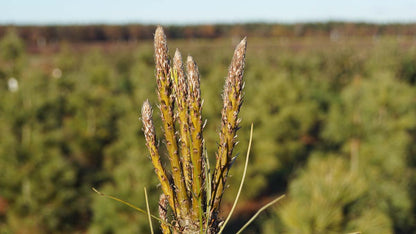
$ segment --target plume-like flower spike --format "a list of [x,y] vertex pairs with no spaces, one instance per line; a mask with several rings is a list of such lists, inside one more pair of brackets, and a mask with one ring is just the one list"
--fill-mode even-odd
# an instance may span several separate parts
[[244,85],[243,78],[245,62],[245,57],[247,42],[245,37],[236,47],[225,83],[223,95],[223,104],[220,134],[220,141],[216,157],[216,164],[213,179],[212,190],[212,207],[213,211],[218,211],[223,192],[224,192],[225,185],[229,169],[232,163],[232,155],[234,147],[236,143],[236,134],[240,120],[238,119],[238,115],[243,98],[243,87]]
[[149,151],[151,160],[158,178],[161,185],[162,190],[166,197],[173,211],[175,211],[175,199],[172,188],[171,188],[170,184],[160,160],[160,157],[156,143],[156,138],[155,131],[153,123],[152,115],[153,111],[151,105],[147,99],[142,106],[142,115],[143,129],[147,147]]
[[203,176],[202,164],[203,154],[203,138],[202,131],[203,127],[202,122],[202,108],[201,99],[200,80],[198,67],[192,57],[188,55],[187,62],[187,67],[188,85],[189,91],[188,95],[189,115],[189,121],[191,140],[191,159],[193,167],[192,173],[193,177],[192,189],[193,197],[192,204],[194,217],[198,217],[200,211],[203,197],[204,190],[202,186],[204,177]]
[[184,71],[181,54],[177,48],[173,60],[173,87],[174,95],[177,106],[177,112],[176,114],[179,125],[179,142],[181,157],[182,165],[188,196],[191,197],[192,183],[192,165],[190,153],[190,141],[191,141],[189,129],[188,118],[189,115],[188,110],[187,96],[188,94],[188,87],[186,77]]
[[166,147],[168,152],[172,170],[172,175],[177,202],[181,204],[179,209],[176,214],[180,217],[185,217],[188,215],[190,206],[184,179],[183,175],[181,162],[178,153],[177,139],[175,133],[175,128],[173,111],[174,107],[174,99],[172,93],[172,85],[171,72],[166,37],[160,25],[156,30],[154,40],[155,53],[156,71],[156,77],[158,89],[158,99],[159,97],[161,115],[166,143]]

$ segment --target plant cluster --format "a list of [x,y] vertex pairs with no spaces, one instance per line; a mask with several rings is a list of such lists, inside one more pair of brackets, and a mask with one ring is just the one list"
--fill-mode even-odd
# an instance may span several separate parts
[[[216,164],[211,176],[208,159],[204,154],[203,126],[202,117],[202,104],[199,72],[196,64],[192,57],[188,56],[186,64],[186,74],[179,50],[176,50],[172,65],[169,58],[166,37],[162,28],[157,27],[154,41],[156,68],[156,76],[159,104],[165,139],[165,143],[169,158],[172,178],[168,178],[168,174],[162,164],[155,133],[155,129],[152,118],[152,108],[149,101],[145,101],[142,108],[142,117],[144,133],[148,150],[163,192],[160,199],[160,208],[159,215],[163,221],[161,225],[163,233],[171,233],[171,226],[166,224],[174,223],[173,231],[183,233],[197,233],[201,231],[208,233],[216,233],[219,227],[220,221],[218,214],[229,170],[234,159],[233,150],[236,143],[236,134],[240,121],[238,117],[243,97],[243,80],[246,46],[246,39],[242,40],[237,46],[234,53],[224,87],[223,98],[223,104],[219,144],[216,156]],[[169,206],[173,215],[173,221],[167,217],[166,212]]]

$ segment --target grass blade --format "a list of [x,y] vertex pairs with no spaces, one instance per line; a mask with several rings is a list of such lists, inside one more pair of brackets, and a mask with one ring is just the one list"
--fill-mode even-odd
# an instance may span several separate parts
[[228,216],[222,226],[218,234],[221,234],[223,231],[226,225],[230,219],[234,211],[238,201],[239,197],[241,193],[242,189],[244,183],[248,165],[251,147],[252,142],[253,130],[253,124],[251,124],[250,136],[249,141],[246,158],[244,169],[243,173],[242,178],[239,189],[232,207]]
[[211,201],[211,189],[212,191],[210,164],[208,153],[204,144],[203,149],[205,149],[205,177],[207,180],[205,184],[206,190],[206,215],[205,219],[206,221],[206,225],[205,229],[208,230],[209,221],[211,220],[211,215],[210,217],[211,209],[211,205],[210,207]]
[[257,212],[236,234],[239,234],[253,222],[257,217],[260,213],[266,209],[271,206],[285,197],[285,194],[282,195],[270,202],[265,205],[257,211]]
[[149,224],[151,232],[151,234],[154,234],[152,223],[150,211],[149,205],[147,191],[145,186],[144,188],[145,198],[147,213]]
[[[101,196],[111,199],[124,204],[142,213],[147,215],[148,213],[144,210],[130,203],[113,196],[109,195],[107,195],[99,191],[93,187],[92,186],[92,190]],[[152,218],[169,226],[170,227],[172,227],[172,225],[159,218],[156,216],[149,214]]]

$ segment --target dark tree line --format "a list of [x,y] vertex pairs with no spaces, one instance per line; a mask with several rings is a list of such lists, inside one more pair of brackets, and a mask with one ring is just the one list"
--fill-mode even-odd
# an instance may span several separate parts
[[[334,33],[344,36],[383,36],[387,35],[394,36],[416,36],[416,24],[379,24],[357,23],[329,22],[325,23],[271,24],[257,23],[230,25],[223,24],[215,25],[172,26],[167,27],[167,36],[174,39],[185,38],[213,38],[228,37],[236,35],[243,35],[261,37],[295,37],[318,36],[329,36]],[[11,28],[14,28],[22,39],[28,44],[45,43],[50,43],[63,41],[70,42],[104,42],[145,40],[152,39],[155,25],[151,25],[130,24],[128,25],[73,25],[61,26],[57,25],[43,26],[26,26],[4,25],[0,26],[0,38]]]

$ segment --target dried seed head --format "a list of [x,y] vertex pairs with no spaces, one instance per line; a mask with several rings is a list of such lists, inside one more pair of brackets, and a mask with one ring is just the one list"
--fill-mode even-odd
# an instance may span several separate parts
[[[246,37],[236,46],[229,70],[228,76],[225,83],[223,96],[223,100],[224,104],[222,112],[222,118],[223,126],[228,128],[228,132],[230,132],[230,137],[235,134],[239,124],[238,115],[242,101],[243,97],[243,89],[244,85],[243,78],[245,63],[245,57],[247,42]],[[230,154],[232,152],[232,148],[234,144],[228,146],[231,147]]]
[[231,65],[232,74],[233,73],[241,77],[243,76],[244,66],[245,60],[245,56],[247,44],[247,39],[245,38],[243,38],[241,42],[237,45],[234,53]]
[[228,76],[224,88],[224,106],[227,106],[229,103],[229,96],[233,93],[238,100],[241,101],[242,97],[243,80],[243,76],[245,64],[245,56],[247,44],[246,37],[236,46],[229,70]]
[[182,57],[180,51],[177,49],[176,49],[173,61],[173,65],[174,69],[178,74],[178,78],[180,78],[184,79],[185,77],[184,71],[183,70],[183,66]]
[[147,100],[143,103],[142,110],[142,115],[143,129],[146,140],[146,142],[153,142],[155,139],[155,132],[153,123],[152,118],[152,113],[153,111],[151,106],[148,100]]
[[185,107],[185,103],[184,103],[186,99],[188,91],[188,89],[186,81],[186,77],[184,73],[183,63],[181,54],[177,48],[173,59],[173,69],[174,73],[173,78],[173,87],[176,99],[178,103],[178,107],[181,108]]
[[198,107],[201,107],[201,99],[200,84],[199,71],[197,66],[195,62],[191,56],[187,56],[187,70],[189,86],[189,95],[190,99],[192,99],[197,102]]
[[159,79],[161,79],[165,80],[169,78],[170,74],[170,67],[169,63],[168,50],[166,36],[161,26],[158,26],[155,33],[154,38],[155,59],[156,65],[156,74],[158,82],[158,86],[159,84]]

